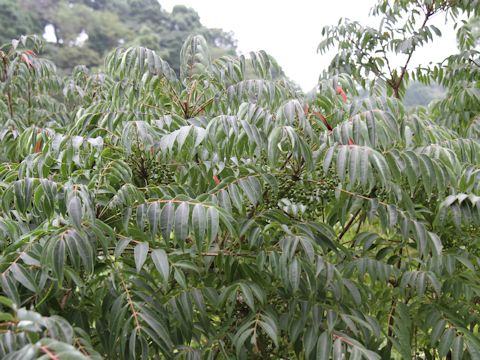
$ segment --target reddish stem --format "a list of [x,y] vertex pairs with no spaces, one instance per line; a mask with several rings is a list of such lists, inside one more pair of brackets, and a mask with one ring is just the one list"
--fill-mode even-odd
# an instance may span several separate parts
[[45,346],[41,346],[40,349],[42,352],[46,354],[49,358],[49,359],[54,360],[60,360],[60,358],[48,349],[49,348]]

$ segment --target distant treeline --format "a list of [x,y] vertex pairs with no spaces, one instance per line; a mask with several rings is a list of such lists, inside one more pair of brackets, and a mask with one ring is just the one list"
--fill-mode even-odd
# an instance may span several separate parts
[[230,53],[235,54],[236,44],[232,34],[219,29],[209,29],[201,24],[199,16],[195,10],[182,6],[175,6],[171,13],[165,11],[157,0],[0,0],[0,45],[24,34],[47,35],[48,42],[45,48],[46,57],[54,58],[57,65],[62,71],[68,71],[75,65],[82,64],[92,68],[101,65],[106,53],[120,45],[141,45],[157,51],[162,58],[168,61],[175,71],[179,72],[179,55],[181,46],[188,35],[193,32],[202,34],[207,40],[213,50],[212,57]]

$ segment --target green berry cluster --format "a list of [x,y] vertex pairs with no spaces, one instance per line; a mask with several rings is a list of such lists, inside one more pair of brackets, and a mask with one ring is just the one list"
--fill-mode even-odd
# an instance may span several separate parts
[[138,150],[129,156],[127,161],[131,168],[133,173],[133,178],[135,185],[142,187],[142,186],[153,185],[169,185],[174,182],[174,169],[168,164],[159,160],[157,157],[153,156],[149,153]]
[[172,167],[168,164],[155,161],[152,165],[152,171],[150,175],[149,182],[156,185],[171,185],[175,180],[174,172]]
[[334,191],[338,182],[337,179],[325,177],[318,172],[315,172],[307,178],[302,178],[295,175],[288,174],[284,174],[277,176],[278,192],[269,197],[267,207],[279,207],[285,210],[285,207],[296,207],[302,213],[301,216],[305,218],[313,218],[317,217],[328,199],[334,196]]

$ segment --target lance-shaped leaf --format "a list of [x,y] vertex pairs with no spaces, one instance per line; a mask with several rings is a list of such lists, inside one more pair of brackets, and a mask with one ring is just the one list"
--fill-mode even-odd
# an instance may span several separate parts
[[151,254],[152,260],[157,270],[163,278],[164,284],[167,284],[168,282],[170,270],[168,259],[168,257],[166,253],[163,249],[154,249]]
[[140,272],[147,258],[148,253],[149,249],[149,245],[148,242],[144,242],[137,244],[134,249],[134,254],[135,264],[137,272]]
[[178,244],[183,244],[188,235],[189,229],[189,204],[186,202],[182,202],[177,208],[175,212],[175,239],[180,243]]
[[73,223],[77,229],[81,229],[81,225],[83,214],[82,204],[80,198],[76,196],[75,196],[70,199],[70,200],[68,204],[68,212]]

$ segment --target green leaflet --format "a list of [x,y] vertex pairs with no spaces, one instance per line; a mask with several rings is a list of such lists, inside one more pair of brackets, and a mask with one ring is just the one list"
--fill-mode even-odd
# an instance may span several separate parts
[[142,268],[147,258],[147,255],[149,251],[149,244],[145,242],[144,243],[140,243],[135,246],[134,249],[134,254],[135,264],[137,272],[139,272]]

